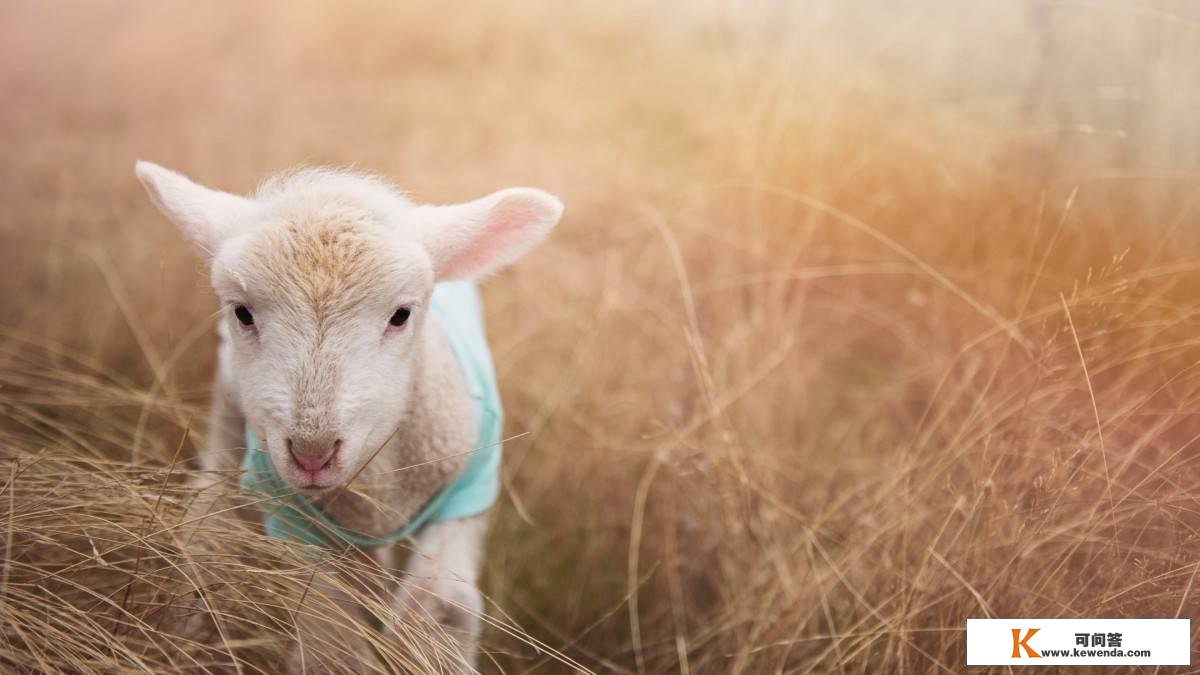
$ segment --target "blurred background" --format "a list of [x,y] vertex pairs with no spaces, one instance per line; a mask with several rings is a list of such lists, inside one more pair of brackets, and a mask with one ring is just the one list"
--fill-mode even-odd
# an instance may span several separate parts
[[[421,202],[463,201],[508,185],[536,185],[563,197],[567,216],[546,245],[485,285],[489,330],[508,416],[504,495],[493,522],[483,584],[496,625],[486,632],[480,666],[486,672],[959,672],[966,617],[1195,616],[1200,477],[1197,473],[1200,241],[1195,188],[1200,181],[1200,5],[1185,0],[754,2],[369,2],[6,2],[0,4],[0,447],[8,462],[0,509],[8,533],[0,589],[0,661],[45,670],[165,670],[181,662],[157,616],[166,595],[171,542],[134,536],[150,516],[175,523],[185,496],[180,473],[199,445],[213,360],[215,300],[188,245],[148,202],[131,171],[136,158],[155,161],[217,188],[246,193],[271,173],[308,163],[380,172]],[[274,672],[288,639],[287,622],[262,628],[232,647],[248,671]],[[236,568],[250,595],[265,591],[263,571]]]

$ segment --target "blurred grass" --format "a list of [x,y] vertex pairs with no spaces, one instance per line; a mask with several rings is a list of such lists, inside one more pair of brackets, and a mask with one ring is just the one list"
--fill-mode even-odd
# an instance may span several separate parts
[[[495,517],[484,580],[492,617],[520,628],[487,632],[485,670],[560,672],[572,667],[530,645],[536,640],[586,669],[622,672],[957,672],[964,661],[962,629],[967,616],[1194,616],[1197,531],[1197,213],[1200,126],[1196,122],[1200,11],[1189,2],[924,2],[910,3],[482,3],[449,11],[438,3],[6,3],[0,10],[0,298],[0,446],[11,460],[0,507],[6,529],[0,657],[11,668],[100,672],[217,664],[232,650],[249,670],[275,671],[300,602],[313,573],[303,557],[249,532],[197,534],[229,544],[229,563],[216,567],[236,635],[216,650],[181,643],[157,620],[165,598],[191,591],[172,526],[187,495],[170,463],[186,429],[201,426],[213,349],[211,292],[185,242],[150,208],[130,172],[135,158],[153,159],[221,188],[247,192],[266,174],[302,163],[350,165],[383,173],[424,201],[463,200],[509,184],[536,184],[563,196],[568,216],[545,247],[486,285],[491,336],[514,440],[506,449],[506,498]],[[432,669],[438,658],[417,634],[411,644],[376,646],[393,668]],[[204,439],[192,431],[182,446],[185,460]]]

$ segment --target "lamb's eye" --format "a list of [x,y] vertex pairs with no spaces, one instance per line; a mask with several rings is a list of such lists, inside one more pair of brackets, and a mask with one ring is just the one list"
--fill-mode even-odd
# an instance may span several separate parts
[[394,312],[389,321],[390,326],[397,327],[403,326],[409,318],[411,311],[407,308],[399,308]]
[[249,327],[254,325],[254,318],[251,312],[243,305],[237,305],[234,310],[234,313],[239,322],[244,326]]

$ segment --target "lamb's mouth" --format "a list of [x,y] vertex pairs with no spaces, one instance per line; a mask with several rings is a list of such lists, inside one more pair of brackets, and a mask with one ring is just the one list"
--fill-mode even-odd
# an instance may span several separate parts
[[322,473],[324,470],[316,472],[319,476],[309,472],[303,472],[298,480],[294,482],[294,487],[301,492],[310,493],[317,493],[328,490],[338,485],[338,481],[331,475],[332,472]]

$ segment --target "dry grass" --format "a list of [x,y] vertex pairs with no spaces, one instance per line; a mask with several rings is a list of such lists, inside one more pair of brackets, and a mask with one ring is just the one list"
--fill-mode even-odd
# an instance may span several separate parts
[[[212,363],[211,297],[192,253],[143,198],[130,170],[136,157],[156,160],[228,189],[247,190],[265,174],[300,163],[352,164],[387,174],[425,200],[460,200],[509,184],[537,184],[564,196],[569,215],[548,246],[488,284],[489,323],[510,421],[503,504],[496,511],[484,580],[491,620],[482,665],[487,671],[746,672],[959,672],[964,661],[963,619],[974,616],[1194,616],[1200,503],[1200,305],[1199,126],[1200,12],[1187,2],[880,2],[734,8],[733,4],[488,3],[450,11],[431,1],[406,5],[9,3],[0,8],[0,291],[0,444],[7,458],[0,493],[0,663],[27,670],[110,672],[238,663],[245,672],[276,671],[298,611],[340,616],[310,585],[313,561],[249,531],[195,533],[218,550],[203,562],[225,585],[200,594],[225,616],[226,639],[214,647],[184,643],[165,631],[162,606],[198,592],[178,526]],[[434,670],[445,657],[419,626],[405,645],[375,640],[377,654],[395,669]]]

